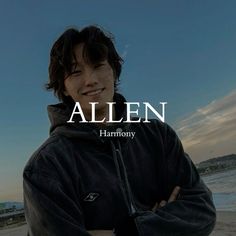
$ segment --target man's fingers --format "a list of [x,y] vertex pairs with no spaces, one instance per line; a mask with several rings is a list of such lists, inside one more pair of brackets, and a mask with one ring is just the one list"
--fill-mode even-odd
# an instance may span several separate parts
[[158,205],[158,201],[152,209],[153,213],[154,212],[159,208],[163,207],[168,203],[164,200],[162,200]]
[[178,186],[176,186],[172,192],[169,199],[168,198],[168,203],[175,201],[180,191],[180,187]]
[[162,200],[159,205],[159,208],[163,207],[168,203],[164,200]]
[[162,200],[158,205],[158,202],[156,202],[156,203],[152,209],[153,213],[154,212],[159,208],[163,207],[168,203],[172,202],[176,200],[180,191],[180,187],[178,186],[176,186],[172,192],[168,200],[168,202],[164,200]]

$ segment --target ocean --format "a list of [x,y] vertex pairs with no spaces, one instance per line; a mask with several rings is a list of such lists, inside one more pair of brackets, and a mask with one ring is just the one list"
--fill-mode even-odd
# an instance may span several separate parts
[[224,211],[236,211],[236,169],[231,169],[233,170],[229,170],[222,172],[220,172],[202,177],[204,181],[211,191],[212,191],[213,195],[213,199],[217,210]]

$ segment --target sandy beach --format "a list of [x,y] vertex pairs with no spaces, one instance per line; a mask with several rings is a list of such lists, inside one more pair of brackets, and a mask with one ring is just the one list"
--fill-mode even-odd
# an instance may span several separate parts
[[235,236],[236,234],[236,212],[222,211],[218,211],[217,214],[217,222],[214,230],[211,234],[211,236]]
[[[236,212],[217,211],[217,222],[214,230],[211,234],[211,236],[235,236],[236,234]],[[0,230],[0,236],[26,236],[27,234],[27,225],[25,225],[15,228]]]

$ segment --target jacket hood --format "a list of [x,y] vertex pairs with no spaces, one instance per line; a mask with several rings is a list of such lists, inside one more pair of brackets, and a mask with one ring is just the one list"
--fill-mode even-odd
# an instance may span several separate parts
[[[57,134],[61,134],[71,138],[75,137],[79,137],[92,140],[94,137],[96,140],[100,129],[105,129],[109,131],[114,131],[118,128],[122,128],[122,130],[127,130],[129,125],[128,123],[117,123],[110,125],[99,126],[95,123],[80,123],[81,118],[78,114],[73,117],[74,123],[67,123],[71,116],[75,103],[59,103],[54,105],[50,105],[47,107],[49,119],[51,123],[50,132],[49,130],[50,136]],[[122,116],[125,120],[127,116],[126,111],[126,107],[124,102],[126,102],[125,98],[121,95],[117,93],[115,93],[113,101],[116,102],[115,106],[116,115],[116,119],[120,119]]]

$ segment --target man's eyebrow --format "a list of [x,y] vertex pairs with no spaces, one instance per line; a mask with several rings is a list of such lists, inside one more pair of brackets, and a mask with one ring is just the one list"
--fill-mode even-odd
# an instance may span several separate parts
[[82,66],[77,62],[72,62],[71,67],[73,69],[74,69],[78,66]]

